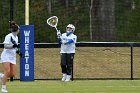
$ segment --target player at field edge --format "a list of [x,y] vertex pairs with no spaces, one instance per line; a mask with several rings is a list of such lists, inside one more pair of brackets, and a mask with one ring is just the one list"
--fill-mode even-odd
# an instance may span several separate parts
[[17,36],[19,32],[19,27],[16,23],[15,21],[11,21],[10,24],[10,31],[11,31],[7,36],[6,34],[5,39],[3,43],[4,44],[4,48],[1,54],[1,61],[3,68],[4,73],[0,73],[0,81],[2,84],[1,92],[5,92],[4,93],[8,92],[6,88],[6,84],[9,77],[14,77],[16,74],[16,51],[17,53],[19,52],[18,47],[18,36]]
[[60,80],[65,81],[70,81],[71,79],[71,75],[73,63],[75,51],[76,45],[75,45],[77,40],[77,36],[75,34],[74,36],[75,26],[72,24],[68,24],[66,28],[66,32],[61,35],[60,31],[57,32],[57,33],[59,44],[61,44],[60,55],[61,53],[61,64],[60,62],[62,73],[62,79]]

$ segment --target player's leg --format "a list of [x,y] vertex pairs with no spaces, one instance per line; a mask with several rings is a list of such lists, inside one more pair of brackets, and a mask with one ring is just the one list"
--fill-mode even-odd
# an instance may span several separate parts
[[74,56],[74,53],[70,53],[72,54],[67,54],[67,64],[66,62],[67,66],[67,76],[65,81],[70,81],[72,68]]
[[3,65],[4,75],[2,79],[2,87],[1,92],[8,92],[6,89],[6,84],[8,77],[9,79],[10,73],[10,63],[8,62],[4,62]]
[[15,77],[16,73],[16,64],[10,64],[10,77]]
[[62,53],[61,56],[61,62],[60,66],[61,64],[62,75],[63,73],[62,77],[62,81],[65,81],[66,77],[67,70],[66,69],[66,56],[68,56],[64,53]]

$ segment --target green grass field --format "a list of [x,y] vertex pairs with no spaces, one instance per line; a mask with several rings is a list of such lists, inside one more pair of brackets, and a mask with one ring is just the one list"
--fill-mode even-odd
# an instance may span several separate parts
[[12,82],[8,82],[7,87],[9,93],[140,93],[140,80],[80,80],[82,81],[77,80],[69,82],[63,82],[56,80],[53,81],[49,80],[45,80],[47,81],[42,81],[26,82],[22,82],[16,81]]

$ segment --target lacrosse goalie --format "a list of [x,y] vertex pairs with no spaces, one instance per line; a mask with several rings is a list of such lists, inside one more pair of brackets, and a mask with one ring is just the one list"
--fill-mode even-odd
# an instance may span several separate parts
[[72,70],[73,62],[75,51],[75,49],[76,45],[75,45],[77,40],[77,36],[75,34],[74,36],[75,26],[72,24],[68,24],[66,28],[66,32],[61,35],[61,33],[59,30],[57,33],[59,44],[61,44],[60,55],[61,53],[61,62],[60,66],[61,64],[62,76],[62,81],[70,81],[71,79],[71,74]]

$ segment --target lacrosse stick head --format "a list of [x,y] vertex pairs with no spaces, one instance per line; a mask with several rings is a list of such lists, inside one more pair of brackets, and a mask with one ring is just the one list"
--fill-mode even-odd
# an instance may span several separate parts
[[56,28],[58,21],[58,17],[57,16],[53,16],[47,19],[47,24],[51,26],[51,27],[55,27]]

